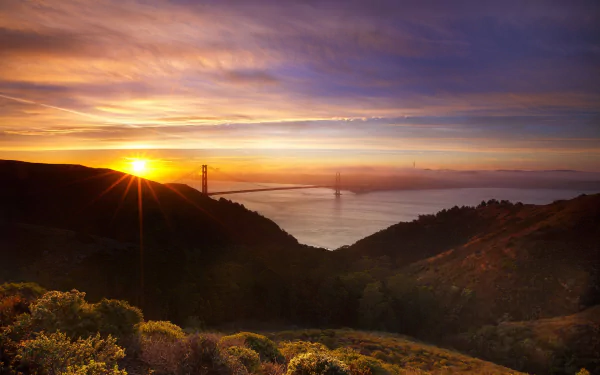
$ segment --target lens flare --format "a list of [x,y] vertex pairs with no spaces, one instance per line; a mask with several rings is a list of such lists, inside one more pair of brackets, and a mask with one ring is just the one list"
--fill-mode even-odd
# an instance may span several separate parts
[[136,174],[139,175],[143,174],[146,172],[147,166],[146,167],[147,162],[146,160],[136,159],[131,162],[132,171]]

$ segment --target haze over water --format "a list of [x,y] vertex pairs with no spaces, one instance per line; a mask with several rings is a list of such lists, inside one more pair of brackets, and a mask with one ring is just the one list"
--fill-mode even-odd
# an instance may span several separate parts
[[[273,221],[304,244],[332,249],[351,244],[365,237],[399,222],[415,220],[420,214],[429,214],[458,205],[476,206],[483,200],[495,199],[530,204],[547,204],[559,199],[570,199],[582,194],[592,194],[598,191],[550,189],[480,188],[380,191],[360,194],[344,191],[342,197],[336,198],[331,189],[315,188],[316,189],[272,191],[225,195],[221,197],[243,204],[247,208],[257,212]],[[288,185],[265,183],[258,184],[224,181],[210,181],[209,191],[222,191],[293,185]],[[212,198],[219,199],[219,195]]]

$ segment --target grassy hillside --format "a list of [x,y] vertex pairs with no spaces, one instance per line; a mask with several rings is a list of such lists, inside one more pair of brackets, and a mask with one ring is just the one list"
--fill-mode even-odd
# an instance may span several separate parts
[[473,313],[465,316],[465,324],[493,323],[499,320],[525,320],[565,315],[575,313],[586,307],[600,303],[600,235],[600,195],[592,195],[542,206],[515,204],[492,201],[476,208],[466,207],[442,211],[435,215],[426,215],[411,223],[400,223],[360,241],[354,245],[340,250],[340,256],[358,255],[376,257],[386,256],[411,279],[436,290],[455,291],[447,294],[448,304],[456,293],[470,296],[469,307]]
[[454,340],[455,345],[467,349],[469,353],[510,367],[534,373],[544,373],[549,371],[553,373],[573,373],[582,367],[587,368],[593,374],[600,373],[600,306],[595,306],[579,313],[566,316],[529,321],[511,322],[504,322],[494,326],[487,326],[462,334]]
[[272,339],[259,334],[247,332],[225,335],[217,332],[187,333],[179,327],[167,321],[145,321],[140,310],[119,300],[103,300],[97,303],[85,301],[85,294],[74,290],[69,292],[45,291],[35,284],[2,284],[0,290],[0,373],[12,375],[17,373],[114,375],[139,374],[177,375],[182,374],[245,375],[253,374],[272,375],[371,375],[454,374],[518,374],[506,368],[460,354],[393,335],[346,330],[320,330],[276,332],[269,335]]
[[411,338],[383,332],[370,332],[345,329],[341,330],[312,330],[283,331],[271,333],[266,335],[281,345],[287,342],[303,342],[320,343],[333,350],[344,348],[349,348],[359,353],[376,359],[388,364],[423,372],[433,374],[518,374],[516,372],[495,364],[474,358],[460,353],[419,342]]
[[481,215],[495,218],[494,224],[484,233],[472,237],[467,241],[436,256],[410,265],[410,274],[421,282],[431,285],[453,285],[459,288],[471,290],[475,296],[472,307],[477,312],[468,318],[472,321],[486,323],[501,320],[528,320],[573,314],[584,308],[600,303],[600,227],[600,195],[592,195],[542,206],[527,205],[521,206],[495,205],[479,208]]

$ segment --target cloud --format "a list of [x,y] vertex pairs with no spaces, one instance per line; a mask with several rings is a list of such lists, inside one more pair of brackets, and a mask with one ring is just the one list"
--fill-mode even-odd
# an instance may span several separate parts
[[[0,95],[24,99],[25,103],[0,97],[0,149],[35,148],[122,148],[137,142],[159,147],[278,147],[392,150],[482,150],[481,144],[495,150],[539,150],[564,149],[592,151],[598,149],[600,67],[600,15],[597,2],[585,1],[569,4],[509,1],[501,4],[475,1],[400,3],[396,1],[240,1],[198,2],[189,0],[125,1],[50,0],[40,1],[5,0],[0,3]],[[352,124],[339,119],[365,119]]]

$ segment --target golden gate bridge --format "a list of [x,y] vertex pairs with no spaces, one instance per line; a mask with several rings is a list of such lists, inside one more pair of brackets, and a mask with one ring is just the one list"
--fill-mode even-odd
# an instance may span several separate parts
[[[264,186],[259,188],[219,191],[209,192],[208,187],[208,165],[202,165],[201,170],[201,176],[199,179],[198,170],[195,170],[185,176],[179,178],[176,182],[186,180],[187,182],[192,181],[192,184],[188,183],[193,188],[198,189],[193,182],[199,180],[201,181],[200,191],[205,195],[210,196],[246,193],[283,190],[296,190],[303,189],[326,188],[334,189],[334,196],[341,196],[341,176],[340,172],[336,172],[334,183],[333,185],[313,185],[291,186],[276,187],[260,185],[249,181],[240,180],[231,176],[228,177],[234,181],[255,184],[255,185]],[[225,174],[224,172],[220,171],[218,172]]]

